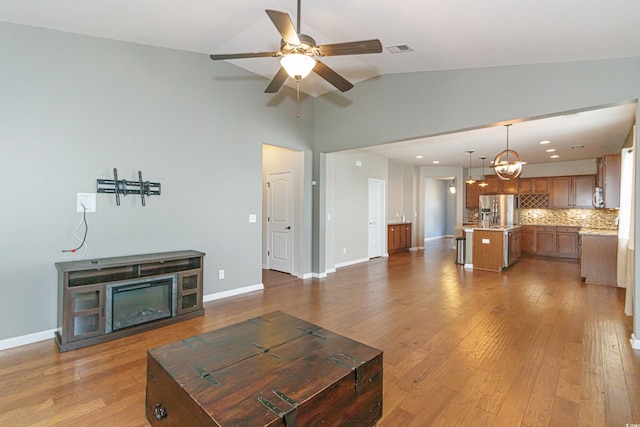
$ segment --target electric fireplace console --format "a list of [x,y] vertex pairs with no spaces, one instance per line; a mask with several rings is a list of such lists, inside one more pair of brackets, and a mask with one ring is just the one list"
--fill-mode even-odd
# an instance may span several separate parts
[[59,288],[58,293],[58,326],[55,336],[61,352],[79,348],[123,337],[191,318],[204,314],[202,283],[204,252],[190,250],[57,263]]

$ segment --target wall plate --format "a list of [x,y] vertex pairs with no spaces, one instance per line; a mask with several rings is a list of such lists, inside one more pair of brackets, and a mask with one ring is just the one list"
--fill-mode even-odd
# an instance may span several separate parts
[[96,193],[77,193],[77,204],[76,211],[82,214],[84,210],[82,204],[87,212],[96,212]]

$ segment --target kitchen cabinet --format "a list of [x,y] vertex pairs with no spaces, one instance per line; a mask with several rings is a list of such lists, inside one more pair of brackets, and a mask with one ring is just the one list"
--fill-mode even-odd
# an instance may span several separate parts
[[578,176],[563,176],[550,178],[550,208],[560,209],[563,208],[593,208],[592,199],[595,187],[595,175],[580,175]]
[[621,163],[621,154],[613,154],[611,155],[606,155],[598,159],[598,165],[597,186],[602,189],[602,199],[603,203],[602,207],[607,208],[619,208],[620,204]]
[[586,283],[613,286],[617,286],[617,235],[598,235],[584,234],[581,236],[582,244],[580,262],[581,277],[585,278]]
[[549,256],[553,256],[565,258],[578,259],[580,251],[580,244],[579,227],[565,226],[533,226],[522,226],[522,250],[526,252],[531,252],[537,255]]
[[411,223],[401,223],[397,224],[388,224],[388,253],[390,254],[402,252],[410,249],[411,245]]
[[578,259],[580,250],[579,227],[559,227],[556,228],[556,255],[564,257]]
[[536,227],[530,226],[524,226],[524,224],[521,228],[521,250],[528,252],[535,252],[536,246]]
[[519,178],[518,190],[519,194],[549,194],[549,180],[548,176],[543,178]]
[[465,205],[467,209],[479,208],[479,196],[482,195],[507,194],[518,194],[518,185],[519,179],[505,181],[492,174],[493,175],[486,175],[484,180],[487,185],[483,187],[479,185],[483,180],[479,180],[472,184],[466,184]]
[[474,229],[472,236],[472,257],[474,269],[492,271],[500,271],[516,262],[520,258],[521,252],[521,231],[519,227],[515,227],[506,230],[502,229]]
[[519,179],[506,180],[501,180],[495,175],[485,175],[485,181],[488,185],[481,190],[482,194],[518,194],[518,185]]
[[481,189],[483,188],[478,185],[478,181],[477,183],[471,184],[465,183],[465,205],[467,209],[475,209],[479,208],[479,197],[482,193]]
[[555,254],[555,234],[556,228],[551,226],[537,226],[536,229],[536,239],[535,252],[539,254]]

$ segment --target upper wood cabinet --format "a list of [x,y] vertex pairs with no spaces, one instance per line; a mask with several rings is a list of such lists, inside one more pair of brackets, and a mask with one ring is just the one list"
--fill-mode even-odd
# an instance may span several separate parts
[[553,177],[549,178],[550,186],[550,195],[549,208],[593,208],[593,194],[595,186],[595,175],[582,175],[580,176],[571,176]]
[[485,175],[485,181],[488,185],[482,190],[482,194],[518,194],[518,183],[519,179],[511,180],[501,180],[495,175]]
[[481,192],[482,187],[479,186],[477,181],[476,183],[472,184],[465,183],[465,204],[467,209],[479,208],[479,196],[484,193]]
[[476,181],[474,184],[465,183],[465,205],[467,209],[479,208],[479,196],[482,195],[505,194],[518,194],[518,183],[519,179],[506,181],[501,180],[495,175],[485,175],[484,182],[488,185],[484,186],[480,186],[481,180]]
[[520,194],[549,194],[549,178],[544,177],[542,178],[519,178],[518,189]]
[[603,207],[608,208],[619,208],[620,202],[621,167],[621,154],[613,154],[611,155],[606,155],[598,159],[598,165],[597,186],[602,188]]

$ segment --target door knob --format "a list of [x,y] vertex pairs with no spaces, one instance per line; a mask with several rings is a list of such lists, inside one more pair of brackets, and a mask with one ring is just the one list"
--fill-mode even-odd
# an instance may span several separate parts
[[287,230],[290,230],[291,228],[292,227],[288,226],[284,228]]

